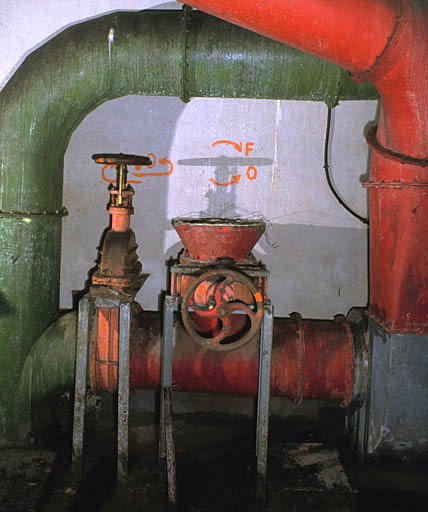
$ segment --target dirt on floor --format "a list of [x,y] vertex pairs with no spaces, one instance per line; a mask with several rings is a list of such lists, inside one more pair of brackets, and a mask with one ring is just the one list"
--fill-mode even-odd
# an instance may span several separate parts
[[[254,422],[250,417],[233,414],[208,413],[176,414],[173,418],[177,468],[177,512],[231,512],[268,510],[272,512],[285,511],[364,511],[375,510],[402,511],[425,510],[428,496],[428,465],[397,461],[393,462],[375,461],[361,463],[347,447],[342,426],[342,413],[333,412],[328,420],[310,421],[306,418],[271,418],[266,508],[255,500],[254,442],[255,438]],[[138,414],[131,419],[129,435],[129,480],[127,493],[116,493],[114,426],[110,416],[90,418],[87,424],[83,482],[79,489],[72,486],[70,480],[70,430],[65,429],[49,450],[12,448],[0,450],[0,512],[36,511],[41,512],[73,511],[114,512],[140,511],[163,512],[170,510],[164,494],[159,491],[158,458],[158,427],[151,414]]]

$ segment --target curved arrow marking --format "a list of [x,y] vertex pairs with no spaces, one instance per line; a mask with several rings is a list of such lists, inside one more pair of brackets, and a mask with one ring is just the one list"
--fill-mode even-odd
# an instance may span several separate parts
[[168,165],[169,167],[169,171],[167,172],[158,172],[144,173],[134,172],[133,175],[137,177],[161,176],[165,176],[170,175],[173,171],[173,163],[170,161],[165,158],[167,157],[164,157],[158,161],[162,165]]
[[210,182],[218,186],[221,186],[226,187],[232,185],[236,183],[237,185],[240,181],[241,176],[240,174],[232,176],[232,181],[230,181],[225,183],[221,183],[217,182],[212,178],[210,178]]
[[156,163],[156,156],[152,153],[150,153],[146,156],[152,159],[152,164],[146,167],[149,169],[151,169],[155,167]]
[[219,144],[228,144],[233,146],[238,152],[242,152],[242,142],[238,143],[232,141],[226,140],[219,140],[212,143],[212,147],[213,147]]
[[116,183],[116,179],[108,179],[105,174],[105,170],[108,168],[115,168],[115,165],[107,164],[102,167],[101,174],[103,180],[109,183]]

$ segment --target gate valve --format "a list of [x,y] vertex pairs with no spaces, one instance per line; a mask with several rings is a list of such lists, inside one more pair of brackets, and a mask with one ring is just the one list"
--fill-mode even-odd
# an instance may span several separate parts
[[[204,273],[195,280],[185,293],[182,303],[182,320],[185,327],[192,339],[205,348],[210,350],[221,351],[228,351],[238,349],[251,341],[258,335],[263,317],[263,297],[250,279],[240,272],[228,269],[216,269]],[[198,333],[196,322],[191,315],[191,310],[197,316],[203,318],[218,318],[222,325],[219,333],[210,338],[202,336]],[[237,341],[228,341],[229,336],[236,334],[231,332],[232,328],[232,315],[239,312],[244,313],[250,322],[250,327]],[[237,300],[233,286],[236,284],[243,285],[250,293],[252,304]],[[206,282],[211,283],[205,293],[204,303],[197,302],[195,295],[199,287]]]
[[126,231],[130,229],[130,223],[129,216],[133,214],[132,197],[134,194],[134,190],[127,182],[127,174],[128,172],[127,165],[147,166],[152,164],[152,160],[145,156],[134,155],[119,153],[120,154],[105,153],[101,154],[96,154],[92,155],[92,159],[97,163],[107,165],[116,165],[116,183],[111,185],[109,189],[110,193],[109,212],[112,216],[112,229],[115,231]]
[[111,183],[109,187],[110,197],[108,208],[111,218],[111,227],[105,234],[99,254],[99,262],[91,280],[91,289],[93,293],[106,293],[106,288],[112,289],[134,297],[149,275],[141,273],[142,266],[138,259],[136,237],[130,225],[130,217],[134,212],[132,204],[133,189],[127,182],[127,165],[150,165],[151,161],[148,157],[135,155],[106,153],[92,155],[93,160],[97,163],[109,166],[116,166],[116,183]]

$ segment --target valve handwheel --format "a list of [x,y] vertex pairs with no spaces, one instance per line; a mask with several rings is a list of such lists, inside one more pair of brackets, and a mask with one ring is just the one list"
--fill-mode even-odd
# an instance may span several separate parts
[[[252,341],[259,332],[263,317],[263,297],[250,279],[243,274],[234,270],[224,269],[216,269],[204,273],[187,289],[182,302],[182,319],[185,327],[192,339],[205,348],[218,351],[228,351],[237,349]],[[195,323],[191,316],[190,307],[197,316],[204,318],[218,318],[222,325],[220,332],[216,335],[210,338],[202,336],[198,333]],[[238,340],[228,342],[227,338],[231,337],[232,315],[238,312],[244,313],[250,319],[250,327]],[[233,289],[234,283],[243,284],[251,293],[253,301],[252,305],[235,300],[234,294],[229,292]],[[200,285],[205,282],[211,283],[206,294],[206,304],[198,304],[195,299],[195,293]]]
[[123,195],[126,195],[126,191],[133,193],[133,189],[127,183],[127,172],[128,174],[127,165],[136,166],[147,166],[153,164],[149,157],[139,155],[118,153],[119,154],[111,153],[100,153],[92,155],[92,159],[98,164],[111,165],[115,165],[117,170],[116,183],[116,188],[113,190],[117,190],[117,201],[112,202],[112,205],[119,207],[123,207],[125,202],[125,207],[129,207],[127,200]]
[[120,153],[116,154],[112,153],[101,153],[92,155],[92,159],[97,163],[102,164],[122,166],[132,165],[131,166],[137,165],[144,166],[151,165],[152,161],[147,156],[143,156],[131,154],[126,154]]

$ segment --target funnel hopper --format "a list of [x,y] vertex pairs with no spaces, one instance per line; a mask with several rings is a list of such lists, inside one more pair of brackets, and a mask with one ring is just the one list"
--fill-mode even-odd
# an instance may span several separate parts
[[259,220],[231,219],[203,218],[204,219],[188,218],[175,218],[172,223],[185,247],[190,258],[198,260],[213,261],[220,258],[229,258],[235,261],[239,261],[247,259],[252,249],[265,231],[265,225],[263,221]]

